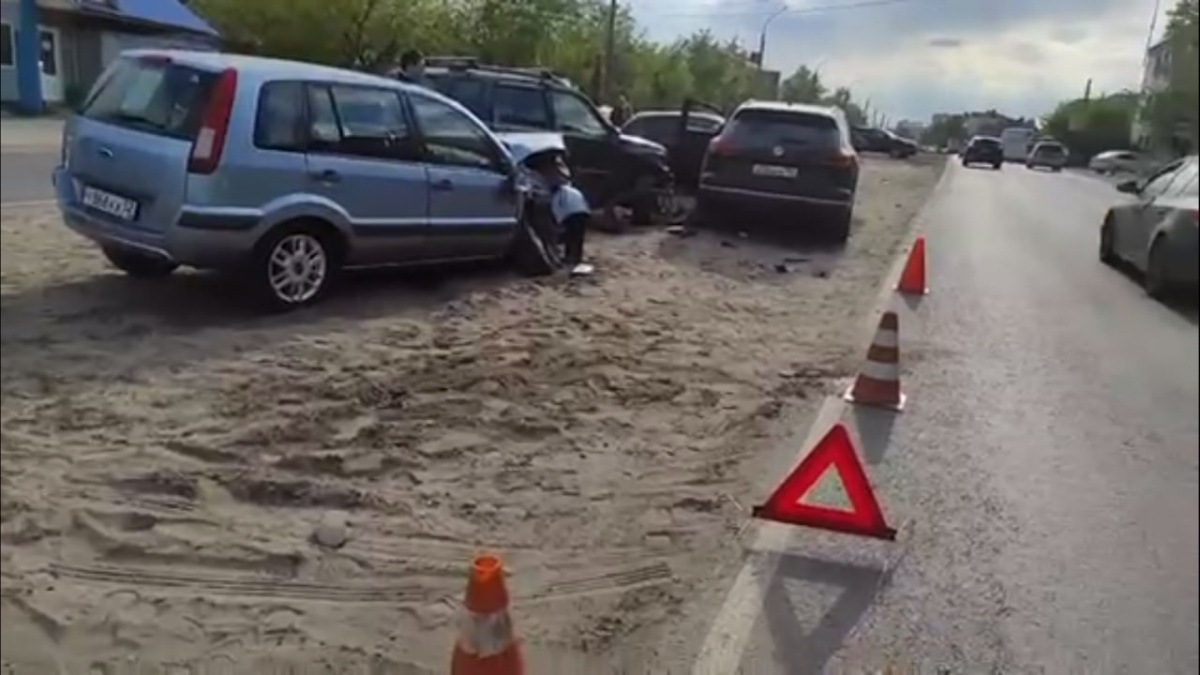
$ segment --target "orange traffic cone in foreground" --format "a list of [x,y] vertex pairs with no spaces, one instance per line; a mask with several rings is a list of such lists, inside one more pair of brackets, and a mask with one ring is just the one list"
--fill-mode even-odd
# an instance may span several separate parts
[[868,352],[866,361],[844,399],[858,404],[878,406],[901,411],[905,402],[905,397],[901,390],[899,378],[899,360],[898,315],[890,310],[884,313],[880,320],[876,334]]
[[508,611],[508,598],[501,561],[496,556],[482,555],[473,561],[466,591],[464,613],[460,627],[460,633],[452,654],[451,675],[522,675],[523,662]]
[[926,282],[926,270],[925,239],[923,235],[919,235],[915,241],[907,260],[898,284],[895,290],[906,294],[923,295],[928,293]]

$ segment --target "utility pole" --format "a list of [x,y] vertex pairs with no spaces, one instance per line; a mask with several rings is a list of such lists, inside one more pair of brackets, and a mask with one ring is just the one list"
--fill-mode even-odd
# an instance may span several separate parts
[[1093,82],[1092,78],[1089,78],[1086,83],[1084,92],[1083,97],[1083,101],[1086,102],[1090,101],[1092,86]]
[[757,59],[757,64],[760,71],[764,69],[764,62],[767,31],[772,21],[790,9],[786,3],[785,5],[774,12],[767,17],[763,24],[760,32]]
[[605,104],[614,105],[613,90],[613,76],[615,68],[615,47],[616,37],[615,32],[618,7],[618,0],[610,0],[606,36],[605,59],[603,75],[603,93]]
[[1147,62],[1151,48],[1154,44],[1154,38],[1159,16],[1161,11],[1161,0],[1155,0],[1151,20],[1147,31],[1143,56],[1143,67]]

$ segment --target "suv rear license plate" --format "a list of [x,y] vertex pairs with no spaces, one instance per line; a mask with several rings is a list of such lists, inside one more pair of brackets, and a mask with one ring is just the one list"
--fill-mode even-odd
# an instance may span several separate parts
[[123,220],[130,221],[134,220],[137,214],[138,205],[137,201],[123,197],[92,187],[85,187],[82,194],[82,203],[86,206]]
[[752,174],[760,176],[766,176],[786,178],[795,178],[798,174],[798,170],[793,167],[788,167],[772,165],[755,164],[752,168]]

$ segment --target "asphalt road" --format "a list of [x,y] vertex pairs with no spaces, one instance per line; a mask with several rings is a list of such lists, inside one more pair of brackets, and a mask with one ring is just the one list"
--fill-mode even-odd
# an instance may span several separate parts
[[834,407],[826,412],[851,424],[888,517],[902,532],[893,545],[772,525],[756,529],[748,560],[709,633],[693,673],[864,673],[896,666],[906,673],[1200,673],[1198,553],[1199,342],[1194,311],[1169,308],[1147,298],[1135,282],[1097,261],[1097,227],[1108,204],[1123,198],[1108,183],[1085,175],[1040,173],[1009,165],[999,172],[953,165],[918,226],[928,237],[931,294],[913,302],[899,301],[903,384],[909,399],[904,413]]
[[12,203],[47,200],[53,200],[53,188],[51,182],[51,172],[58,162],[59,152],[58,147],[38,146],[13,148],[6,147],[0,150],[0,203]]

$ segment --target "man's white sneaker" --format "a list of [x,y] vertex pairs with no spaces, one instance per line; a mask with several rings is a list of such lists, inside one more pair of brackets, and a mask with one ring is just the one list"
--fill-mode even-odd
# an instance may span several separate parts
[[585,276],[590,275],[594,272],[594,268],[592,265],[585,263],[578,263],[570,271],[571,276]]

